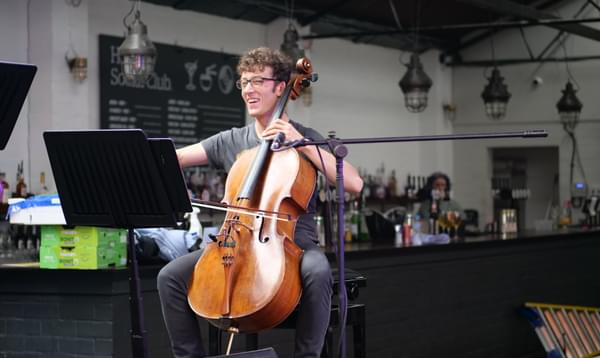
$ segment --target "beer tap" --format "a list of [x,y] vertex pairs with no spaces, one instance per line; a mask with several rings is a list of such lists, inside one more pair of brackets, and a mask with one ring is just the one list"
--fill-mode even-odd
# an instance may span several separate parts
[[586,199],[583,209],[583,211],[588,217],[588,222],[590,226],[594,226],[598,225],[598,207],[600,204],[600,199],[597,191],[593,190],[591,196]]

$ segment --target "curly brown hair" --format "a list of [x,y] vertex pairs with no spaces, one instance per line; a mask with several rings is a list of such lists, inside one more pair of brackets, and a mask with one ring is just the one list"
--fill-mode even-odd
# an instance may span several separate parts
[[289,57],[278,50],[274,50],[266,47],[259,47],[248,51],[241,57],[237,66],[237,72],[239,76],[244,72],[262,71],[266,66],[270,66],[273,70],[273,78],[287,82],[290,78],[292,70],[292,61]]

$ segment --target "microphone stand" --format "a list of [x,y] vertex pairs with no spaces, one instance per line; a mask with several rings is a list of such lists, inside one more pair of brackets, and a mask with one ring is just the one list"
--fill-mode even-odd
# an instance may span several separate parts
[[348,153],[345,144],[362,144],[404,142],[432,141],[451,140],[482,139],[507,138],[535,138],[548,137],[547,130],[534,129],[534,130],[482,133],[472,133],[439,135],[363,138],[341,139],[335,137],[335,132],[330,132],[329,138],[322,140],[304,140],[288,145],[292,147],[298,147],[310,145],[320,146],[327,145],[336,159],[336,191],[338,195],[338,215],[337,219],[338,233],[338,270],[339,280],[338,289],[339,305],[340,339],[339,358],[346,358],[345,329],[346,322],[347,300],[345,281],[345,268],[344,217],[344,193],[343,162]]

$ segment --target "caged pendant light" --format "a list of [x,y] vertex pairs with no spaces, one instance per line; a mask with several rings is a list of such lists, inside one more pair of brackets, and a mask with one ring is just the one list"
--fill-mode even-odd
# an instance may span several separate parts
[[408,111],[415,113],[422,112],[427,107],[428,97],[428,92],[432,85],[432,81],[424,71],[420,60],[418,54],[413,53],[407,66],[407,70],[399,83],[400,88],[404,94],[405,101],[405,105]]
[[508,91],[505,83],[504,85],[504,78],[500,75],[500,71],[495,66],[491,75],[488,79],[488,83],[485,87],[481,95],[485,106],[485,112],[488,118],[495,120],[500,120],[504,118],[506,114],[507,103],[511,95]]
[[[154,70],[157,54],[156,48],[151,41],[148,36],[147,26],[141,21],[140,10],[140,0],[136,0],[132,5],[132,7],[128,14],[123,18],[123,23],[127,29],[127,35],[123,42],[118,49],[118,53],[122,66],[122,72],[128,80],[137,81],[145,81]],[[135,9],[135,18],[131,24],[127,25],[126,20]]]

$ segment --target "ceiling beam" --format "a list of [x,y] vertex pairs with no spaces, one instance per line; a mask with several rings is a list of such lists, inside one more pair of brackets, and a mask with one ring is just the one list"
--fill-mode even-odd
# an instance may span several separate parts
[[464,61],[459,58],[441,58],[441,62],[450,67],[486,67],[505,66],[530,63],[547,63],[551,62],[556,63],[574,62],[581,61],[600,60],[600,55],[590,55],[588,56],[560,57],[548,57],[540,59],[534,58],[497,59],[489,60],[484,60]]
[[[508,21],[502,22],[480,23],[449,25],[429,26],[419,27],[418,32],[425,33],[435,31],[467,30],[486,29],[517,28],[517,27],[548,26],[571,25],[592,22],[600,22],[600,16],[595,18],[577,19],[541,19],[537,20],[533,19],[528,20]],[[362,36],[375,36],[401,34],[416,34],[417,28],[410,28],[408,29],[402,29],[378,31],[362,31],[329,33],[306,35],[300,36],[303,39],[344,38]]]
[[302,26],[306,26],[316,21],[322,17],[328,14],[332,11],[336,9],[350,1],[351,0],[340,0],[336,2],[335,2],[326,8],[309,16],[303,17],[298,19],[298,23]]
[[[467,48],[481,41],[494,34],[498,30],[494,29],[485,30],[470,34],[464,37],[459,44],[459,45],[446,51],[449,54],[458,54],[462,49]],[[561,1],[561,0],[542,0],[532,3],[531,5],[537,8],[542,9]],[[565,32],[561,30],[549,44],[540,53],[537,57],[539,58],[543,58],[552,45],[553,46],[557,39],[561,38],[564,33]],[[572,18],[578,18],[586,9],[590,3],[586,1],[575,14]],[[502,20],[506,20],[510,16],[505,16]]]
[[[457,0],[460,2],[472,5],[484,9],[490,10],[499,14],[508,15],[516,17],[535,21],[540,20],[547,20],[560,19],[560,17],[538,10],[532,7],[519,4],[509,0]],[[590,39],[600,41],[600,30],[580,24],[574,23],[567,23],[563,24],[559,23],[549,23],[548,26],[557,29]]]

